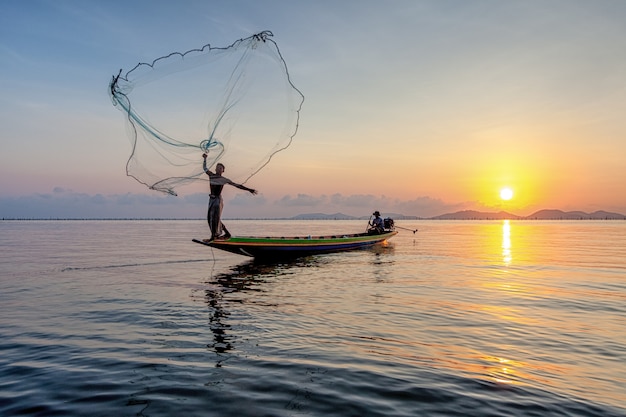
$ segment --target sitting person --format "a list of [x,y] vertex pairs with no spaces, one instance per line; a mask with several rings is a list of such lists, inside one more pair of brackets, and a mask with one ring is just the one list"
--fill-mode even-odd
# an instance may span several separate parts
[[372,214],[375,216],[373,220],[367,224],[372,227],[368,228],[368,233],[371,234],[380,234],[384,233],[384,224],[383,220],[380,216],[380,211],[376,211]]

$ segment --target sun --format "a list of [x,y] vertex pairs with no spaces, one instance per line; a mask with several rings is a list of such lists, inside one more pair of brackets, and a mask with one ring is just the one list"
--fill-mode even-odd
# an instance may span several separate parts
[[500,198],[503,200],[507,201],[512,199],[514,194],[514,193],[512,189],[507,187],[505,187],[500,190]]

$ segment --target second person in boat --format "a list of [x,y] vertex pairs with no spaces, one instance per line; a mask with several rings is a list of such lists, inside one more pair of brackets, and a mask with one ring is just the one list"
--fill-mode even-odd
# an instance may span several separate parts
[[369,234],[380,234],[384,233],[384,222],[382,218],[379,216],[381,216],[379,211],[375,211],[373,214],[374,218],[369,224],[371,226],[368,231]]

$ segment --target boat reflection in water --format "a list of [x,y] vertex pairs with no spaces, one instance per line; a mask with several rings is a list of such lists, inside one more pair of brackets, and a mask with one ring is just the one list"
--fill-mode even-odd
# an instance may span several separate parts
[[[276,285],[291,277],[298,280],[303,279],[303,274],[316,275],[311,269],[320,270],[331,264],[332,268],[319,272],[320,276],[341,274],[346,272],[339,265],[350,265],[356,254],[365,252],[371,255],[371,261],[377,281],[383,280],[389,267],[393,264],[393,257],[386,256],[393,253],[394,246],[386,242],[356,252],[325,255],[315,255],[290,259],[281,259],[274,261],[254,258],[233,266],[229,270],[213,275],[205,282],[204,297],[210,311],[209,325],[214,339],[206,346],[221,357],[217,362],[218,368],[227,357],[222,356],[235,349],[238,340],[244,339],[246,333],[254,330],[256,320],[248,321],[251,310],[261,314],[267,314],[269,310],[264,307],[275,307],[286,299],[284,295],[276,296]],[[308,290],[298,285],[298,292]],[[262,307],[264,311],[256,310],[257,306]]]
[[[233,350],[237,336],[232,332],[232,328],[228,321],[232,311],[239,304],[257,304],[261,302],[260,294],[265,292],[263,285],[270,279],[295,274],[299,269],[314,267],[320,263],[325,263],[322,259],[314,257],[308,257],[274,263],[266,261],[252,260],[233,266],[229,271],[217,274],[205,283],[210,286],[204,290],[206,302],[211,312],[209,322],[211,331],[213,335],[213,341],[206,346],[220,355]],[[225,358],[218,361],[216,366],[220,367]]]

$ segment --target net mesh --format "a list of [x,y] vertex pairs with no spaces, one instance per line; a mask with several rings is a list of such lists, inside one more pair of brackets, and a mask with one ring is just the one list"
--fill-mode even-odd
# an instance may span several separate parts
[[110,81],[109,92],[114,105],[125,115],[127,130],[132,146],[132,151],[126,165],[126,173],[151,189],[177,195],[181,187],[197,181],[207,181],[202,168],[202,153],[208,153],[207,164],[210,168],[220,161],[227,167],[227,176],[234,181],[244,184],[270,162],[273,156],[289,146],[297,132],[300,110],[305,97],[291,82],[287,66],[270,32],[266,31],[237,41],[226,47],[214,47],[208,45],[182,53],[175,52],[157,59],[150,63],[140,63],[124,75],[122,70]]

